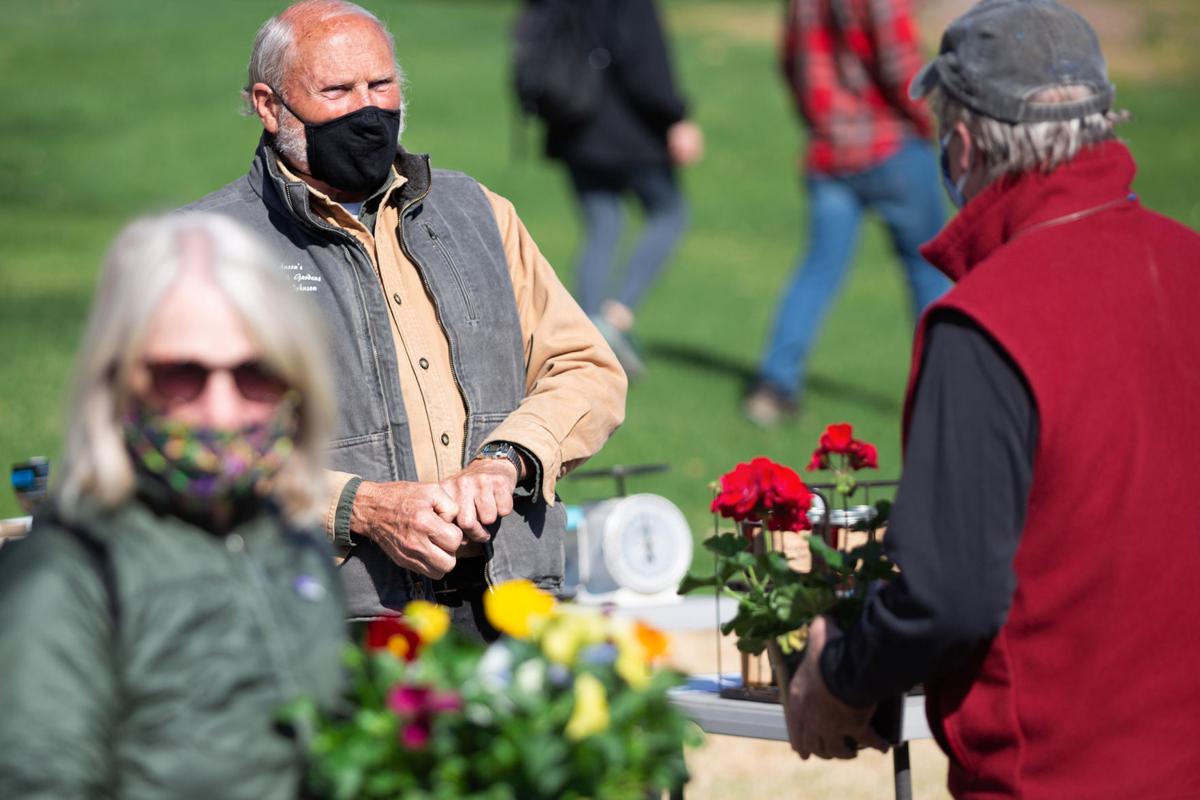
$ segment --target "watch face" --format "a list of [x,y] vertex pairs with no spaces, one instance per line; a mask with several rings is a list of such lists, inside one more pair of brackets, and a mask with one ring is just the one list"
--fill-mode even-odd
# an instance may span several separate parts
[[491,442],[486,444],[480,449],[478,457],[490,459],[506,459],[516,468],[519,477],[522,471],[521,459],[515,446],[507,442]]

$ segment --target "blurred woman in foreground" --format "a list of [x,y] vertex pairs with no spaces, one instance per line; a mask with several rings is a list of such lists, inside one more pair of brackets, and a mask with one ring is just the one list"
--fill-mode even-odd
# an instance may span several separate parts
[[313,532],[323,484],[319,466],[332,413],[319,324],[260,243],[229,220],[203,215],[182,215],[136,221],[114,243],[100,280],[77,368],[60,477],[52,502],[27,539],[0,552],[0,798],[120,797],[295,798],[302,775],[302,735],[276,722],[279,707],[300,694],[331,704],[340,689],[341,599],[324,538]]

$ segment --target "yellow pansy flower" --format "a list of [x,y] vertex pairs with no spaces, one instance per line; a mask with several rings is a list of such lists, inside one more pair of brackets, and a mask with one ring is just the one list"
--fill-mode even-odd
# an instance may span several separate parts
[[614,628],[613,640],[617,647],[618,653],[614,667],[619,676],[634,689],[641,689],[649,683],[651,677],[646,658],[646,654],[633,626],[629,625],[619,625]]
[[574,742],[601,732],[609,726],[609,709],[604,686],[595,676],[585,673],[576,679],[574,687],[575,703],[573,711],[565,729],[566,737]]
[[645,661],[632,648],[618,646],[618,656],[614,664],[614,668],[620,677],[626,681],[631,688],[640,690],[650,682],[650,671]]
[[530,580],[518,579],[496,586],[484,594],[484,609],[488,620],[499,632],[521,639],[529,637],[533,629],[553,613],[555,601],[551,595],[539,589]]
[[554,615],[538,632],[542,651],[550,661],[567,666],[573,665],[579,653],[583,648],[606,641],[608,632],[604,619],[597,614],[590,612],[576,612],[567,611]]
[[446,633],[450,624],[450,615],[444,607],[425,600],[414,600],[405,605],[404,614],[405,619],[418,634],[424,644],[429,645],[441,639]]
[[789,654],[799,652],[804,649],[807,641],[808,629],[806,626],[777,637],[777,641],[784,653]]

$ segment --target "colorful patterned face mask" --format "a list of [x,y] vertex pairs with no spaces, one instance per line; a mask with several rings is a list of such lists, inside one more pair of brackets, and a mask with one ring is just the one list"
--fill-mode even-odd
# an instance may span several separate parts
[[183,509],[192,513],[209,511],[216,507],[228,506],[252,495],[258,482],[275,476],[293,450],[297,424],[296,402],[289,397],[283,401],[270,421],[232,430],[202,427],[170,419],[158,412],[143,408],[133,412],[125,419],[124,432],[127,445],[138,466],[144,471],[160,479]]

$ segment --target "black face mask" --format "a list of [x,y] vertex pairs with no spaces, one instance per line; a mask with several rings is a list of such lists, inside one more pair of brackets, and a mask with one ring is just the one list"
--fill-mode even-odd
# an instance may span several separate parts
[[342,191],[357,194],[368,194],[381,186],[397,155],[400,111],[368,106],[321,124],[310,124],[294,112],[282,99],[282,95],[276,93],[284,107],[304,124],[310,175]]

